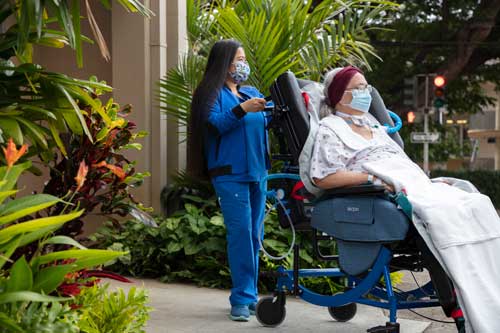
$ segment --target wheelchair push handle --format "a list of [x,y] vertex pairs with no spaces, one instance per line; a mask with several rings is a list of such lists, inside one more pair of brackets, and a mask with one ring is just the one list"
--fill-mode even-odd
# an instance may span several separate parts
[[278,191],[274,190],[267,191],[267,181],[275,179],[290,179],[299,181],[300,180],[300,176],[296,174],[284,173],[279,173],[275,174],[271,174],[267,176],[263,179],[261,180],[260,185],[261,191],[263,191],[268,197],[272,197],[273,198],[277,196],[282,198],[284,194]]
[[400,117],[395,113],[389,110],[387,110],[392,120],[394,121],[395,125],[391,127],[389,124],[384,124],[384,125],[387,129],[387,133],[390,134],[391,134],[395,133],[401,129],[402,125],[402,121]]
[[268,96],[264,97],[265,101],[266,101],[266,105],[263,111],[266,112],[272,112],[274,108],[274,105],[271,94],[270,96]]

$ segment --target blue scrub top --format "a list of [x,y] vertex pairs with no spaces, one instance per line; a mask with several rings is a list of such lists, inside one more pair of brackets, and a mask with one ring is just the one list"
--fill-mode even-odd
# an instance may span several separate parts
[[[217,182],[231,181],[238,182],[258,182],[267,176],[266,157],[267,153],[266,118],[264,112],[250,112],[243,117],[246,143],[246,151],[248,171],[246,173],[242,173],[218,176],[213,179]],[[252,98],[252,97],[239,91],[241,97],[238,97],[240,103]]]

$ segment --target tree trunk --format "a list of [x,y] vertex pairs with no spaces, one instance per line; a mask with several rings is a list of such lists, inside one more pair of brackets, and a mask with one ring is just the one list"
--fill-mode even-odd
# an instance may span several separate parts
[[478,45],[486,40],[494,27],[497,15],[500,10],[500,0],[483,0],[480,4],[475,14],[464,27],[461,28],[457,34],[456,41],[458,45],[455,53],[449,56],[447,63],[437,71],[444,74],[449,83],[459,76],[467,65]]

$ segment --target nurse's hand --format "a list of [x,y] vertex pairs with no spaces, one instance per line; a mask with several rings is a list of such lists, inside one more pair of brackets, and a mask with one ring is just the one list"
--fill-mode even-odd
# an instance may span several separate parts
[[263,98],[252,98],[240,104],[240,105],[245,112],[258,112],[264,110],[266,103],[265,99]]

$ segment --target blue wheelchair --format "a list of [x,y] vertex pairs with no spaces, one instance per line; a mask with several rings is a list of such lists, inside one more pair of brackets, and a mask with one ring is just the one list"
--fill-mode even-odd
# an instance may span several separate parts
[[[382,325],[370,328],[366,332],[400,332],[397,320],[397,310],[441,306],[448,318],[458,306],[451,281],[418,234],[408,217],[395,203],[393,199],[381,186],[368,185],[330,190],[323,196],[310,201],[302,199],[308,194],[297,195],[301,192],[298,159],[309,132],[309,120],[301,89],[312,81],[296,79],[293,73],[287,72],[278,77],[270,88],[273,103],[271,129],[279,142],[280,152],[272,157],[284,162],[281,174],[270,175],[268,185],[270,195],[280,193],[282,205],[277,205],[279,225],[284,228],[293,227],[295,231],[311,234],[313,248],[317,259],[336,262],[336,268],[322,269],[308,269],[300,267],[299,257],[300,243],[293,246],[293,269],[281,267],[275,272],[267,273],[277,278],[276,288],[273,296],[261,298],[257,305],[256,316],[259,322],[265,326],[273,327],[282,323],[286,315],[286,295],[290,294],[312,304],[327,307],[331,317],[340,322],[349,321],[356,315],[357,303],[389,309],[389,321]],[[430,282],[413,290],[404,292],[396,292],[391,284],[390,273],[402,270],[420,272],[425,269],[429,272]],[[342,280],[346,288],[343,292],[333,295],[319,294],[303,286],[299,278],[327,277],[336,280]],[[378,92],[373,88],[370,113],[382,124],[394,125]],[[338,250],[337,254],[324,254],[321,245],[326,241],[335,241]],[[401,138],[397,132],[389,134],[399,145],[404,146]]]

